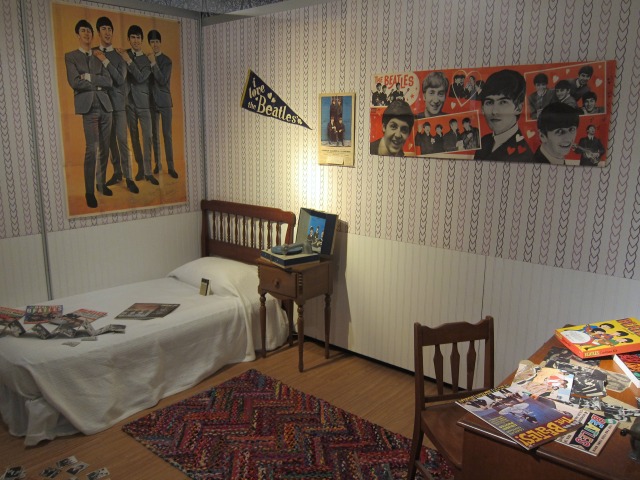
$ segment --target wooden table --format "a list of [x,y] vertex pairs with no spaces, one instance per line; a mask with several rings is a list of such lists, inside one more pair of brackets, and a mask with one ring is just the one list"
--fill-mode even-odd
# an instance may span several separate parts
[[285,268],[280,267],[260,258],[258,265],[260,304],[260,321],[262,337],[262,349],[263,357],[266,357],[266,293],[270,294],[276,298],[284,301],[289,323],[289,345],[292,346],[293,318],[293,301],[298,305],[298,316],[297,325],[299,356],[299,371],[302,372],[304,368],[303,358],[304,342],[304,304],[306,300],[325,294],[325,358],[329,358],[330,314],[330,306],[333,284],[332,261],[323,259],[318,263],[303,264]]
[[[549,442],[531,451],[527,451],[488,424],[469,412],[457,423],[464,428],[463,465],[463,478],[476,480],[504,478],[510,478],[543,480],[568,479],[574,480],[589,479],[617,480],[640,479],[640,464],[628,458],[631,448],[629,436],[623,437],[617,428],[597,457],[555,442]],[[640,395],[640,389],[632,385],[622,393],[608,391],[609,395],[636,407],[636,397]],[[559,341],[552,337],[529,359],[536,364],[541,362],[551,346],[563,347]],[[600,368],[621,372],[611,359],[601,361]],[[514,374],[501,383],[510,384]]]

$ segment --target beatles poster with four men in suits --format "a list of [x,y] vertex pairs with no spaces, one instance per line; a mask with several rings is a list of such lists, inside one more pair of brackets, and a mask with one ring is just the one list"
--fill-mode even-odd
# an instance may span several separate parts
[[607,155],[608,134],[615,76],[615,61],[434,70],[373,75],[370,102],[370,155],[412,156],[577,166],[605,166],[609,159]]
[[57,73],[65,182],[69,217],[87,216],[127,210],[185,203],[187,199],[182,106],[182,65],[180,51],[180,23],[176,21],[83,6],[54,3],[52,7],[55,60]]

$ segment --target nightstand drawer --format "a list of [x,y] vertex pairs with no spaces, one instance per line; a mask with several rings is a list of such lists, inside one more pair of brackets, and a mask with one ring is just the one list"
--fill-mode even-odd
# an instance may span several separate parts
[[297,274],[292,272],[288,272],[277,267],[267,267],[261,265],[259,274],[260,288],[271,293],[294,298],[296,297],[296,282]]

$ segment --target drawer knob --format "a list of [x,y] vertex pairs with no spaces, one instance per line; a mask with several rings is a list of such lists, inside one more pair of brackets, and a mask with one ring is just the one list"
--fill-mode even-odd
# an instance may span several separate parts
[[280,284],[280,280],[279,279],[275,279],[277,280],[274,280],[274,286],[275,288],[279,288]]

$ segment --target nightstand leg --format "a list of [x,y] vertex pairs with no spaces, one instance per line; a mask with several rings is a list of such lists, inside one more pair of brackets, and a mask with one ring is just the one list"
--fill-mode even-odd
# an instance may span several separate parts
[[297,323],[298,337],[299,359],[299,372],[303,372],[304,366],[303,362],[304,340],[304,321],[303,314],[304,308],[303,304],[298,304],[298,318]]
[[266,359],[266,293],[260,293],[260,325],[262,341],[262,357]]
[[293,300],[286,300],[282,303],[284,303],[286,313],[288,322],[288,340],[289,348],[293,346]]
[[329,354],[330,325],[331,308],[330,310],[331,297],[328,293],[325,296],[325,354],[325,358],[328,359],[330,355]]

